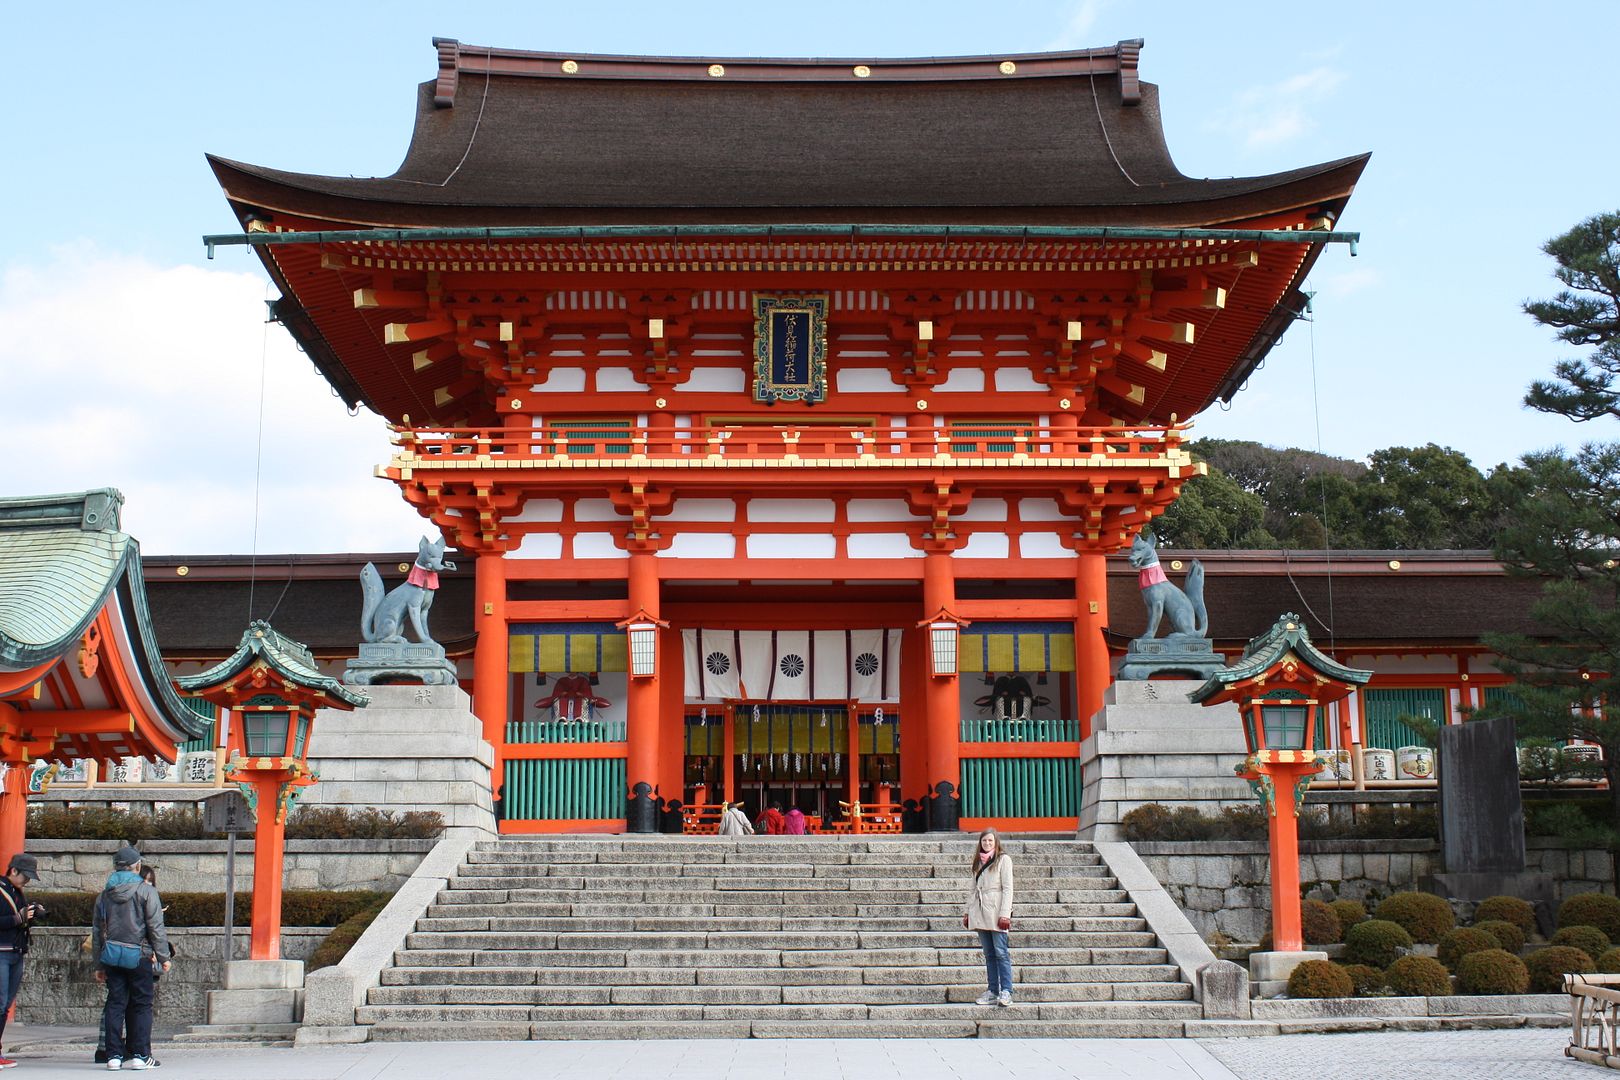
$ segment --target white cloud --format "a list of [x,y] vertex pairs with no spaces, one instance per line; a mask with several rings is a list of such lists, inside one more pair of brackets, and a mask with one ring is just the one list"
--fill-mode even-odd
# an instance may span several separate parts
[[125,492],[124,526],[149,554],[247,554],[253,547],[256,438],[259,423],[261,351],[264,357],[264,426],[257,551],[390,551],[411,547],[423,524],[390,484],[371,475],[390,450],[384,423],[369,411],[352,418],[280,326],[264,326],[266,287],[261,272],[168,266],[83,245],[56,250],[47,263],[10,265],[0,275],[0,397],[7,405],[6,449],[19,466],[8,469],[0,494],[23,495],[113,486]]
[[1334,67],[1323,65],[1272,84],[1251,87],[1240,92],[1230,105],[1216,114],[1207,125],[1211,129],[1239,136],[1248,149],[1266,148],[1294,139],[1315,129],[1313,114],[1317,105],[1332,95],[1345,80],[1345,73]]
[[1091,37],[1092,30],[1104,9],[1108,6],[1109,0],[1081,0],[1073,5],[1069,15],[1055,36],[1044,45],[1045,50],[1061,51],[1085,48],[1097,44]]

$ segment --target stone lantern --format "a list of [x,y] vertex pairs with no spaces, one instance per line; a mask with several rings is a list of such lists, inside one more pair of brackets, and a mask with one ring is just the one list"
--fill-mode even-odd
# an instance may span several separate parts
[[1298,835],[1298,820],[1310,778],[1325,765],[1315,749],[1315,733],[1326,706],[1343,698],[1370,679],[1372,672],[1343,666],[1313,647],[1301,617],[1291,613],[1283,615],[1270,630],[1250,642],[1238,662],[1219,670],[1188,696],[1192,702],[1207,705],[1235,702],[1242,721],[1248,753],[1236,770],[1266,806],[1271,870],[1272,951],[1251,955],[1251,968],[1260,993],[1277,992],[1294,967],[1305,959],[1325,958],[1325,953],[1305,953],[1302,939]]
[[179,688],[232,712],[229,741],[231,756],[225,767],[225,778],[239,785],[256,815],[250,957],[254,961],[279,961],[286,817],[300,790],[318,779],[306,761],[315,712],[321,708],[351,709],[369,704],[368,695],[320,672],[308,648],[275,632],[266,621],[254,621],[231,656],[204,672],[176,679]]

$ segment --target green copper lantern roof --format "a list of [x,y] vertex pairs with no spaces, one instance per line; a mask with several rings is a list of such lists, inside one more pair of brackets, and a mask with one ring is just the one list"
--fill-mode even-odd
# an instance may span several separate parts
[[1311,642],[1303,620],[1295,613],[1284,613],[1268,631],[1252,639],[1237,662],[1215,673],[1202,685],[1187,695],[1192,703],[1201,703],[1219,693],[1228,686],[1258,677],[1291,653],[1305,666],[1326,677],[1353,685],[1365,685],[1373,675],[1371,671],[1344,666],[1318,650]]
[[320,672],[310,651],[302,644],[278,633],[264,620],[254,620],[246,630],[238,647],[229,657],[205,671],[176,679],[177,685],[186,693],[201,693],[232,680],[253,664],[263,662],[282,677],[297,686],[324,695],[351,707],[365,707],[371,700],[365,692],[347,686],[338,679]]

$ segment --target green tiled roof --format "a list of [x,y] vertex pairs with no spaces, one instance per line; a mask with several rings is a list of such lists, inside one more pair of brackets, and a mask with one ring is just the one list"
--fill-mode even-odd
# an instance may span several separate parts
[[70,494],[0,498],[0,671],[19,671],[54,661],[76,648],[91,623],[107,605],[126,630],[133,675],[137,675],[155,720],[181,741],[199,736],[204,725],[176,694],[154,640],[140,566],[138,542],[120,531],[119,513],[124,497],[115,489],[107,488]]
[[276,632],[267,621],[257,620],[250,624],[236,650],[220,663],[202,672],[177,678],[180,689],[188,693],[200,693],[234,678],[252,664],[261,660],[296,685],[320,692],[354,707],[369,705],[369,697],[365,692],[346,686],[339,680],[320,672],[310,651],[302,644]]
[[1284,613],[1270,629],[1249,642],[1242,657],[1235,663],[1217,672],[1204,684],[1187,695],[1195,704],[1214,696],[1227,686],[1259,676],[1290,651],[1307,666],[1330,678],[1354,685],[1364,685],[1371,679],[1371,671],[1344,666],[1321,652],[1311,643],[1304,621],[1295,613]]

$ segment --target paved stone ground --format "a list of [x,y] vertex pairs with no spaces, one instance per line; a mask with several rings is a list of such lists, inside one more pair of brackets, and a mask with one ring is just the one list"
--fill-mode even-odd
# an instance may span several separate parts
[[[1350,1077],[1360,1080],[1561,1080],[1600,1079],[1606,1073],[1561,1056],[1567,1033],[1553,1030],[1307,1035],[1225,1040],[785,1040],[504,1043],[387,1043],[317,1049],[162,1050],[160,1078],[179,1080],[435,1080],[445,1077],[490,1080],[863,1080],[888,1077],[940,1080],[1297,1080]],[[67,1052],[47,1041],[56,1032],[31,1026],[28,1039],[7,1038],[7,1048],[22,1064],[9,1079],[82,1077],[106,1071],[90,1062],[90,1046]]]

